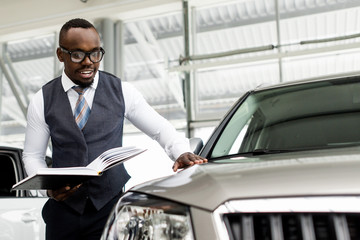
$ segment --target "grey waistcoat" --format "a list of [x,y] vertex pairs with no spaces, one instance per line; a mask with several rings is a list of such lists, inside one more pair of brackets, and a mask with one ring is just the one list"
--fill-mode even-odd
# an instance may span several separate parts
[[[106,72],[99,72],[99,81],[94,98],[90,116],[82,132],[78,127],[75,121],[67,95],[64,91],[61,84],[61,76],[55,79],[43,86],[44,108],[45,120],[49,127],[53,151],[53,167],[62,167],[85,166],[103,152],[111,148],[122,146],[122,141],[124,114],[125,105],[122,93],[122,88],[120,79]],[[87,199],[90,199],[97,210],[101,209],[104,205],[120,192],[130,177],[122,164],[121,164],[107,171],[101,176],[84,183],[77,192],[65,201],[66,204],[79,213],[83,213]]]

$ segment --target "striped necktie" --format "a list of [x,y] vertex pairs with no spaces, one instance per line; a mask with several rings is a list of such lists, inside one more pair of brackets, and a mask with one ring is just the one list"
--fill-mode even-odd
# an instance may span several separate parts
[[87,103],[85,99],[84,94],[87,89],[88,88],[83,88],[76,86],[73,87],[73,88],[79,95],[75,108],[74,117],[77,124],[80,129],[82,130],[86,123],[89,117],[90,113],[90,108]]

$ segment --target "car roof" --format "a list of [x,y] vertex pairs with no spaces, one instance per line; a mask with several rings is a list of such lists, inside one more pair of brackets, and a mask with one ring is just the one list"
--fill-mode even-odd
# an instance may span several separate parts
[[330,81],[337,79],[345,79],[351,77],[360,77],[360,71],[355,71],[357,72],[353,72],[345,74],[344,73],[340,74],[325,75],[318,77],[310,78],[299,80],[290,81],[278,83],[276,84],[265,83],[258,86],[254,89],[253,90],[254,92],[272,89],[290,86],[292,86],[309,83]]

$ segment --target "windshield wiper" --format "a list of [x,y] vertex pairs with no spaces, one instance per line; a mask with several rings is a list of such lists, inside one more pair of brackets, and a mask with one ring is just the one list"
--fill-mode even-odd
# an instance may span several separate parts
[[292,152],[296,150],[289,150],[273,149],[255,149],[255,150],[250,152],[238,153],[240,155],[254,155],[252,156],[259,155],[274,154],[281,153]]
[[360,144],[358,143],[354,143],[346,145],[342,144],[334,144],[326,148],[322,147],[309,147],[305,148],[287,149],[265,149],[267,148],[261,149],[256,149],[252,151],[246,152],[242,152],[215,157],[211,158],[211,160],[214,160],[228,158],[232,158],[242,156],[247,157],[263,155],[277,154],[282,153],[297,152],[304,151],[321,150],[339,148],[349,147],[360,146]]
[[246,157],[253,156],[261,155],[274,154],[290,152],[299,151],[301,150],[293,149],[289,149],[285,150],[281,149],[256,149],[253,151],[245,152],[241,152],[227,155],[215,157],[210,158],[211,161],[222,159],[226,159],[231,158],[242,156]]

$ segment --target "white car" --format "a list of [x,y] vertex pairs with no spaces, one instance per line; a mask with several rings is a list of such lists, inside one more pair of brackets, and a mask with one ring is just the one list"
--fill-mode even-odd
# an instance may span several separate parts
[[41,210],[47,199],[46,197],[35,196],[37,192],[20,190],[15,191],[11,191],[11,187],[17,182],[25,177],[25,173],[22,161],[21,160],[22,150],[18,148],[6,147],[0,147],[0,218],[0,240],[21,240],[28,239],[41,240],[45,239],[45,226],[41,214]]
[[187,168],[174,175],[138,185],[128,191],[121,197],[110,216],[102,236],[102,240],[138,240],[142,239],[153,240],[208,240],[332,240],[347,240],[360,239],[360,76],[298,82],[254,89],[243,95],[224,118],[200,152],[202,156],[208,158],[208,163]]

